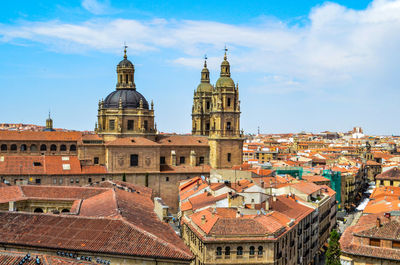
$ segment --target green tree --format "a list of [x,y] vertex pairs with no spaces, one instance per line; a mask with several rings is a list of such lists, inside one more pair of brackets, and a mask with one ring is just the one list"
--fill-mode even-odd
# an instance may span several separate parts
[[333,230],[330,234],[328,249],[326,253],[326,265],[340,265],[340,256],[341,254],[340,245],[339,241],[340,237],[339,233],[335,230]]
[[122,180],[124,182],[126,182],[126,175],[127,174],[123,173]]

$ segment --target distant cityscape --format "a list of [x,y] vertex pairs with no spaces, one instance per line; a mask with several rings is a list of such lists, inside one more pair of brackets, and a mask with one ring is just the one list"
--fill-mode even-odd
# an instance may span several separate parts
[[191,134],[160,133],[155,122],[154,102],[148,102],[135,85],[135,66],[128,58],[126,47],[122,59],[118,64],[115,90],[98,103],[97,122],[93,131],[84,132],[53,128],[53,120],[49,114],[44,126],[24,124],[0,124],[0,264],[280,264],[400,264],[400,136],[367,136],[361,127],[355,127],[347,132],[295,133],[246,135],[239,125],[241,114],[238,85],[232,80],[226,47],[221,64],[220,76],[215,84],[211,84],[206,58],[200,74],[200,81],[193,95]]

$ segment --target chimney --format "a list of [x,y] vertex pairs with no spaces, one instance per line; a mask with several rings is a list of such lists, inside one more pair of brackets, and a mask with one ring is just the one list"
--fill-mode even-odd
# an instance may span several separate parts
[[215,217],[216,212],[216,208],[214,206],[212,209],[212,217]]
[[273,194],[273,201],[276,202],[276,194]]
[[9,211],[12,212],[16,210],[15,207],[15,202],[13,201],[9,201]]
[[205,215],[202,215],[201,218],[201,223],[204,225],[206,223],[206,219]]
[[261,180],[261,188],[265,189],[264,188],[264,182],[265,181]]
[[236,218],[239,218],[241,215],[239,209],[236,213]]
[[378,216],[376,222],[376,227],[379,227],[377,228],[381,227],[381,220]]

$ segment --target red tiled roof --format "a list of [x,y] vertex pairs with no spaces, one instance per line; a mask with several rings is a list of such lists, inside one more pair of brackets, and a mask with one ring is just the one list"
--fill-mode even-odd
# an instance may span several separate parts
[[67,156],[4,156],[4,161],[0,161],[0,174],[5,175],[69,175],[92,174],[103,174],[108,172],[105,167],[100,165],[82,166],[77,156],[65,155]]
[[192,206],[193,211],[194,210],[198,209],[211,205],[215,204],[216,202],[221,200],[226,199],[228,194],[224,194],[217,196],[214,197],[214,196],[207,192],[204,192],[196,196],[190,198],[189,200]]
[[[39,258],[41,264],[46,265],[77,265],[96,264],[88,261],[79,261],[75,259],[63,257],[49,255],[45,255],[36,253],[29,253],[31,258],[23,263],[25,265],[36,265],[36,258]],[[11,251],[5,251],[3,249],[0,253],[0,265],[15,265],[19,264],[28,253]]]
[[376,179],[383,180],[400,180],[400,169],[397,167],[395,167],[382,173],[377,175],[376,178]]
[[[365,244],[360,244],[358,239],[361,237],[372,237],[385,239],[387,238],[400,239],[400,217],[396,216],[392,216],[390,220],[387,218],[383,217],[383,214],[368,214],[361,217],[356,224],[347,228],[341,237],[340,242],[342,253],[347,253],[353,255],[377,258],[392,260],[396,261],[400,260],[400,249],[370,246]],[[376,228],[377,218],[380,218],[382,225]]]
[[158,143],[165,146],[165,145],[172,146],[201,146],[208,147],[208,138],[204,136],[181,135],[180,135],[172,135],[168,136],[158,136],[157,143]]
[[[0,212],[0,243],[17,245],[21,244],[47,248],[55,248],[96,252],[156,257],[175,259],[191,260],[193,255],[168,224],[160,221],[153,210],[154,206],[151,197],[147,194],[138,192],[131,188],[126,191],[119,184],[112,188],[77,187],[37,186],[20,186],[23,193],[22,198],[32,197],[46,199],[72,199],[76,202],[81,199],[81,205],[75,203],[74,208],[68,216],[48,214],[30,214],[18,212]],[[7,198],[14,198],[16,191],[7,193]],[[79,216],[73,214],[79,212]]]
[[0,141],[72,141],[76,142],[82,138],[82,132],[72,132],[50,131],[45,131],[41,132],[33,131],[0,131]]
[[313,183],[309,182],[303,182],[305,181],[297,183],[296,183],[292,185],[292,187],[304,193],[309,195],[321,189],[321,187]]

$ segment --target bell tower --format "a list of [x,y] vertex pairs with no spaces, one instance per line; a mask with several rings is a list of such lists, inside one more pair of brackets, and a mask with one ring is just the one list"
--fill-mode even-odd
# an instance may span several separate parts
[[210,114],[212,107],[212,97],[213,87],[210,83],[210,75],[209,71],[207,67],[207,58],[205,55],[204,67],[201,72],[201,82],[197,88],[194,92],[193,104],[192,109],[192,135],[201,135],[205,136],[209,135],[210,129]]
[[240,130],[240,111],[239,90],[238,85],[235,85],[230,73],[230,65],[227,59],[227,49],[225,48],[224,60],[221,64],[221,69],[220,76],[212,93],[212,108],[210,112],[210,122],[211,126],[209,135],[210,155],[210,163],[213,168],[231,168],[232,166],[242,164],[243,154],[243,143],[244,139]]

